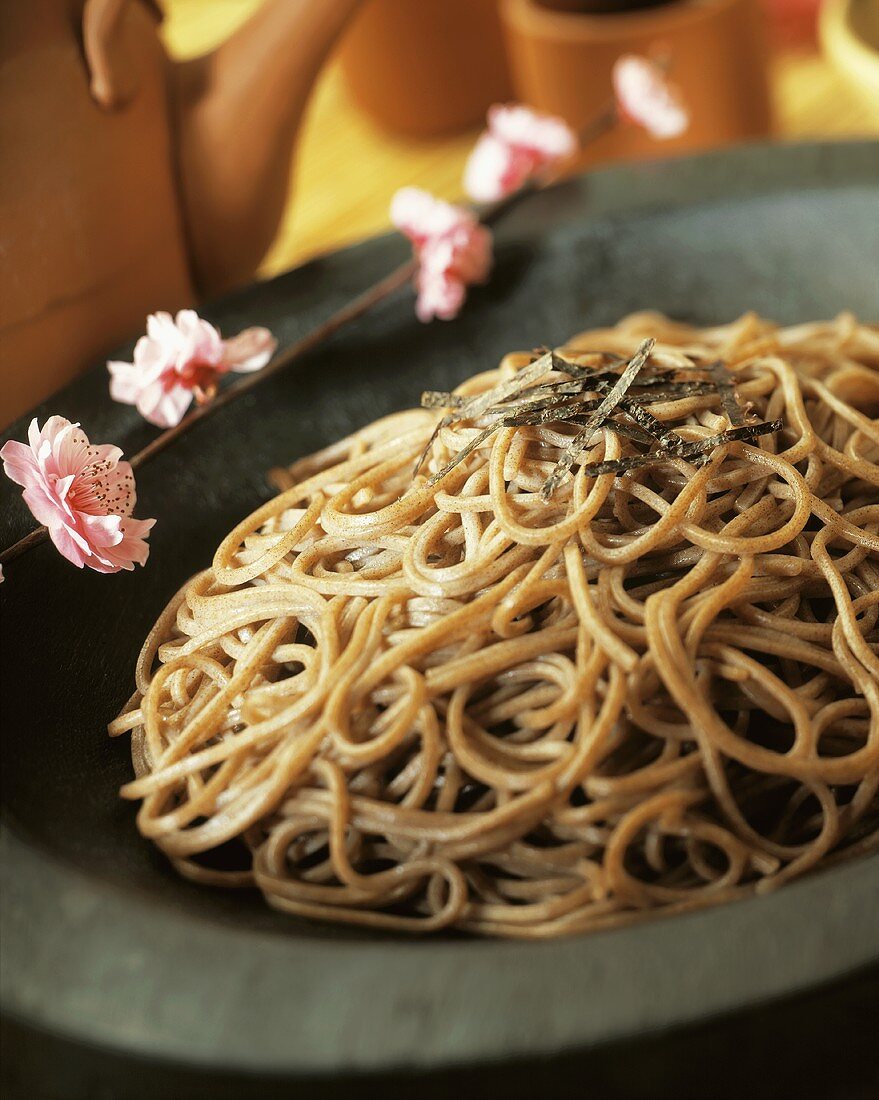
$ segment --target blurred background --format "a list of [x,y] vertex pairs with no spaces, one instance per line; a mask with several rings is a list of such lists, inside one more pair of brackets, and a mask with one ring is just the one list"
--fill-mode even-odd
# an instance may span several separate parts
[[[495,33],[484,8],[498,8],[497,0],[368,0],[318,80],[295,155],[292,186],[278,235],[259,272],[267,276],[322,252],[387,228],[388,203],[395,188],[414,183],[450,200],[461,196],[461,169],[481,126],[477,118],[463,124],[420,116],[422,125],[439,133],[413,133],[419,119],[394,117],[394,108],[381,98],[404,88],[419,32],[433,57],[437,54],[437,33],[451,21],[479,18],[478,33],[484,42]],[[870,38],[879,49],[879,0],[758,0],[765,45],[771,115],[769,134],[782,140],[879,136],[879,85],[870,83],[870,70],[858,66],[869,62]],[[261,0],[161,0],[165,16],[161,30],[170,54],[179,58],[192,57],[217,45],[259,7]],[[604,9],[664,7],[658,0],[597,0]],[[504,76],[481,73],[486,86],[475,93],[503,92]],[[526,99],[514,73],[507,73],[507,98]],[[575,9],[590,7],[575,0],[544,0],[547,7]],[[673,150],[656,145],[647,155],[663,155]],[[597,160],[615,159],[612,150],[599,150]],[[449,110],[467,116],[466,105],[450,104]],[[419,26],[412,26],[411,10],[420,8]],[[744,71],[742,83],[760,79]]]
[[[0,424],[7,423],[131,339],[151,311],[191,306],[387,228],[391,196],[410,184],[451,200],[462,198],[462,168],[492,104],[516,101],[566,121],[581,138],[581,150],[564,170],[690,153],[739,143],[879,136],[879,0],[32,0],[0,4],[0,133],[16,156],[0,159],[0,244],[7,278],[0,299],[0,361],[16,365],[0,372]],[[669,140],[658,140],[643,127],[615,119],[612,73],[620,56],[652,57],[687,106],[688,126]]]

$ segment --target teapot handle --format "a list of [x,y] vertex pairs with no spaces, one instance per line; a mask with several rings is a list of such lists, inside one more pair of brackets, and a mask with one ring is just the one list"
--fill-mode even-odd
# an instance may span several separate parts
[[[104,110],[115,110],[123,107],[133,99],[137,89],[137,75],[129,60],[123,39],[122,16],[129,0],[85,0],[81,22],[83,50],[89,75],[91,97]],[[146,1],[157,21],[161,19],[161,13],[152,0]]]

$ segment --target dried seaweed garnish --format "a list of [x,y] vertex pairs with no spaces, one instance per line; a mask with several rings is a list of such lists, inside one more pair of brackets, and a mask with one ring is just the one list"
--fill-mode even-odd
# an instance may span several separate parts
[[651,338],[642,342],[635,354],[626,366],[616,383],[560,458],[553,473],[549,475],[541,489],[541,499],[548,501],[555,489],[567,474],[578,456],[586,448],[603,421],[612,413],[647,360],[656,341]]
[[462,395],[440,391],[424,391],[421,396],[421,407],[426,409],[441,408],[461,408],[465,406],[470,399]]
[[738,426],[698,441],[680,441],[681,445],[673,454],[663,454],[655,451],[644,454],[582,466],[581,471],[586,477],[595,477],[610,473],[619,474],[675,457],[684,458],[706,458],[720,446],[731,442],[746,441],[782,430],[783,425],[782,420]]
[[[546,502],[601,428],[646,448],[642,453],[579,467],[587,477],[623,473],[680,457],[700,466],[709,461],[716,448],[732,441],[745,441],[780,430],[781,422],[749,424],[736,394],[734,382],[721,360],[711,364],[681,364],[666,368],[648,364],[655,341],[646,339],[628,362],[616,353],[589,352],[596,365],[588,367],[569,361],[556,352],[539,348],[525,369],[474,398],[435,390],[422,394],[422,407],[450,410],[439,421],[415,469],[417,473],[443,427],[468,420],[480,429],[429,481],[436,484],[502,428],[538,427],[556,423],[578,428],[539,493]],[[731,425],[729,430],[699,440],[687,441],[676,432],[674,405],[696,397],[711,397],[718,400]],[[648,407],[660,404],[666,406],[662,421]],[[546,374],[568,375],[558,380],[540,381]]]
[[[505,403],[495,406],[491,412],[506,412],[544,398],[568,395],[580,395],[590,392],[606,394],[619,379],[618,371],[590,371],[566,363],[562,369],[567,373],[571,370],[577,371],[575,381],[550,383],[528,387]],[[670,381],[665,374],[645,376],[640,375],[630,389],[640,404],[652,404],[662,401],[679,400],[694,396],[715,395],[718,389],[713,381]],[[429,409],[439,408],[464,409],[472,399],[463,395],[440,391],[424,391],[421,396],[421,407]]]
[[497,386],[469,400],[460,407],[461,416],[450,414],[440,420],[430,438],[416,465],[413,476],[417,475],[441,430],[460,419],[476,420],[482,416],[491,406],[503,401],[536,380],[551,369],[553,352],[547,351],[512,378],[504,381]]
[[[615,434],[642,444],[649,448],[656,443],[655,437],[647,431],[641,428],[637,424],[615,419],[612,423],[612,428]],[[570,422],[574,424],[585,424],[586,417],[572,417]]]
[[739,403],[734,386],[730,380],[729,374],[721,361],[717,360],[708,365],[706,369],[710,374],[719,394],[723,409],[731,425],[735,427],[746,424],[744,411]]
[[634,400],[625,397],[620,401],[620,406],[628,416],[665,449],[673,450],[679,446],[679,437],[675,436],[671,428],[661,422],[646,408]]
[[[599,369],[593,366],[586,366],[572,362],[556,351],[552,351],[553,369],[558,372],[569,373],[573,378],[586,374],[592,374],[596,375],[609,373],[607,368]],[[616,353],[608,351],[590,351],[582,354],[610,364],[611,369],[617,368],[626,362],[627,358]]]
[[710,394],[716,394],[716,388],[713,382],[707,381],[681,382],[669,382],[658,379],[650,382],[649,388],[642,392],[640,387],[646,385],[650,380],[643,380],[639,378],[633,391],[638,400],[649,400],[649,403],[672,400],[673,401]]
[[456,453],[443,468],[430,478],[429,484],[435,484],[441,480],[453,469],[464,460],[493,434],[504,425],[504,421],[496,421],[481,431],[463,448]]
[[503,418],[506,426],[538,426],[555,421],[570,421],[584,413],[593,413],[600,405],[600,399],[576,401],[562,399],[561,401],[548,401],[537,407],[510,410]]
[[468,418],[474,419],[480,416],[492,406],[499,404],[531,384],[544,374],[549,372],[552,368],[552,352],[547,352],[530,364],[512,378],[504,381],[492,389],[472,399],[471,404],[467,406]]

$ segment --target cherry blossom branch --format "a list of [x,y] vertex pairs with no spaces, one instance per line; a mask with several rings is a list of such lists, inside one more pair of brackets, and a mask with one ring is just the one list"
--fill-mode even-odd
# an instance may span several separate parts
[[[410,281],[417,267],[413,259],[402,264],[280,353],[259,372],[243,376],[240,380],[221,391],[210,401],[197,406],[176,425],[161,433],[130,459],[131,469],[136,469],[164,450],[197,423],[206,419],[254,387],[264,379],[281,371],[343,327],[361,317],[399,288]],[[0,566],[9,562],[48,539],[48,528],[40,526],[0,553]]]
[[47,540],[49,530],[44,526],[40,526],[0,553],[0,566],[13,560],[33,547]]
[[[254,388],[267,378],[282,371],[341,329],[365,315],[396,291],[410,282],[417,270],[417,260],[410,259],[385,276],[277,355],[262,370],[246,376],[222,390],[211,400],[197,406],[174,426],[162,432],[130,459],[131,469],[137,469],[164,450],[196,425]],[[48,539],[48,529],[41,525],[0,553],[0,566],[7,564]],[[548,178],[538,184],[536,180],[526,184],[511,195],[488,206],[482,211],[480,222],[489,223],[526,194],[530,193],[553,181]]]
[[[418,249],[416,255],[381,279],[277,355],[261,369],[230,385],[196,407],[173,426],[165,430],[131,458],[130,467],[135,470],[164,450],[193,427],[252,389],[265,379],[285,369],[345,326],[365,315],[420,273]],[[653,131],[656,136],[670,136],[686,122],[683,110],[662,83],[660,69],[638,58],[624,58],[625,65],[615,72],[615,94],[578,136],[581,149],[614,128],[621,120],[628,118]],[[559,175],[556,159],[565,156],[560,147],[554,151],[545,150],[546,164],[532,163],[524,182],[483,207],[475,220],[486,226],[522,198],[555,182]],[[48,529],[42,525],[0,553],[0,567],[48,539]],[[506,116],[500,123],[515,126],[521,119],[522,108],[500,109]],[[542,125],[550,124],[556,130],[544,131],[542,136],[552,142],[559,142],[560,121],[544,119]],[[514,143],[507,148],[515,163],[516,152]],[[620,82],[620,76],[632,84],[628,91]],[[110,364],[112,369],[126,364]],[[646,113],[639,110],[646,104]]]
[[[365,315],[396,291],[410,282],[417,269],[416,259],[410,259],[396,268],[277,355],[260,371],[247,375],[219,392],[212,400],[197,406],[174,426],[162,432],[130,459],[132,469],[138,468],[164,450],[193,427],[252,389],[265,379],[285,369],[341,329]],[[48,528],[40,526],[0,553],[0,566],[9,562],[48,539]],[[537,189],[536,181],[527,183],[510,196],[484,207],[479,220],[489,224],[523,196]],[[548,178],[540,186],[551,182]]]
[[132,468],[136,469],[165,449],[194,425],[212,415],[269,377],[283,370],[342,328],[363,316],[410,280],[415,270],[414,259],[402,264],[281,352],[260,371],[244,377],[221,391],[210,401],[197,407],[173,427],[163,432],[130,459]]
[[579,136],[580,148],[584,147],[613,129],[620,122],[620,114],[616,99],[612,96],[592,121],[580,131]]
[[[282,371],[341,329],[365,315],[396,291],[410,282],[417,270],[417,260],[410,259],[385,276],[277,355],[260,371],[247,375],[219,392],[213,399],[197,406],[176,425],[162,432],[130,459],[131,469],[137,469],[172,444],[198,423],[206,419],[254,388],[267,378]],[[4,565],[48,539],[48,528],[40,526],[0,553],[0,565]],[[538,185],[536,180],[526,184],[511,195],[488,206],[482,211],[480,222],[489,223],[525,195],[552,181],[548,178]]]
[[[272,359],[264,368],[223,389],[211,400],[198,406],[176,425],[163,432],[130,459],[131,467],[136,469],[163,450],[195,425],[255,387],[267,378],[283,370],[341,329],[365,315],[396,291],[410,282],[417,269],[417,260],[413,258],[400,265]],[[558,171],[547,171],[534,176],[510,194],[483,207],[478,216],[479,223],[489,225],[524,197],[553,183],[560,177]],[[580,134],[581,145],[586,145],[611,130],[620,121],[615,100],[610,98],[599,114]],[[6,559],[0,554],[0,562]]]

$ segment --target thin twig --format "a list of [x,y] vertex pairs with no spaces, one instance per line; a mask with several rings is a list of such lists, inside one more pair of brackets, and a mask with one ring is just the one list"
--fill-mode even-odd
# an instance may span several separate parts
[[416,269],[416,261],[410,260],[400,266],[285,349],[260,371],[250,374],[219,392],[213,400],[197,407],[176,425],[159,435],[131,458],[130,463],[134,470],[162,451],[197,423],[212,415],[271,376],[285,369],[302,356],[319,345],[340,329],[361,317],[411,279]]
[[48,536],[48,529],[44,526],[40,526],[5,550],[0,553],[0,565],[5,564],[13,560],[28,550],[46,540]]

